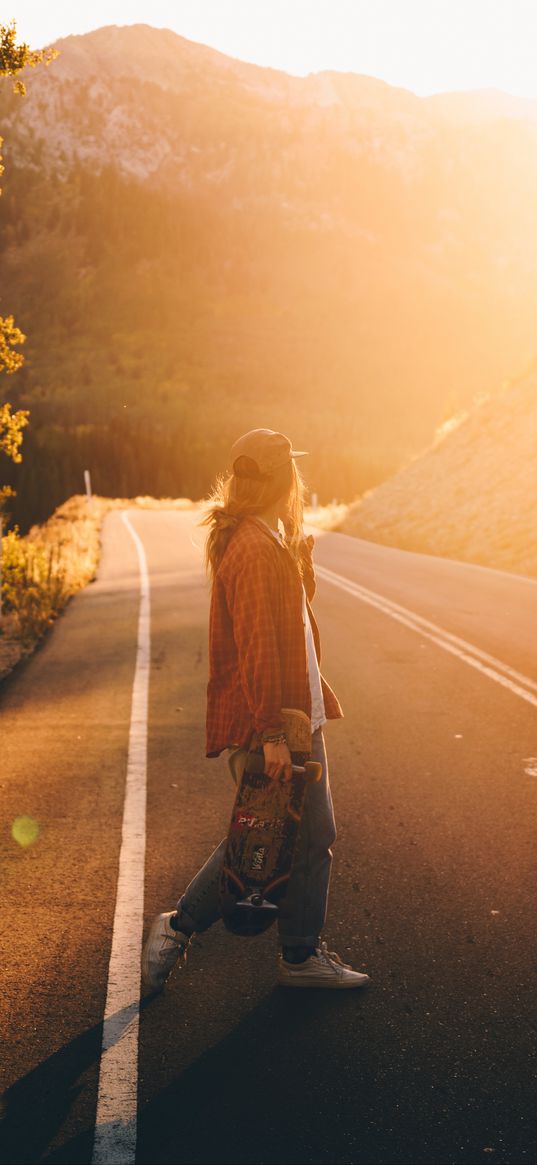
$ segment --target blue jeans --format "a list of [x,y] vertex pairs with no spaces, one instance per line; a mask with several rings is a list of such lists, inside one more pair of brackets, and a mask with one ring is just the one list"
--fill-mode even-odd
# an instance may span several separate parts
[[[320,781],[307,787],[306,796],[292,872],[286,896],[281,904],[278,920],[280,940],[284,946],[319,946],[326,914],[332,854],[330,848],[336,838],[336,833],[325,746],[322,730],[318,729],[312,735],[312,759],[322,764],[322,776]],[[224,838],[191,882],[177,905],[179,917],[189,931],[203,932],[221,917],[219,902],[219,882],[227,838]]]

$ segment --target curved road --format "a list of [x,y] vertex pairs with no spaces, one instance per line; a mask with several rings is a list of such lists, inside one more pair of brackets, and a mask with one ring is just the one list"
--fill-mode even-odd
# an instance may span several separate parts
[[[513,575],[396,550],[335,534],[317,534],[318,591],[315,604],[323,638],[323,669],[340,697],[347,717],[326,732],[338,826],[327,937],[330,945],[373,977],[368,993],[285,992],[274,988],[275,934],[245,941],[228,936],[220,924],[196,941],[186,971],[175,976],[164,994],[142,999],[139,1027],[128,1017],[112,1039],[121,1063],[106,1080],[121,1123],[121,1099],[132,1089],[138,1121],[136,1154],[132,1123],[126,1143],[115,1120],[96,1116],[103,1026],[114,927],[140,598],[137,545],[117,511],[106,519],[99,579],[73,601],[40,650],[4,686],[0,702],[0,791],[2,795],[4,1087],[1,1159],[7,1162],[91,1162],[96,1118],[104,1128],[105,1160],[127,1163],[343,1163],[425,1165],[534,1162],[537,1158],[535,1095],[537,1068],[535,914],[537,807],[537,583]],[[226,830],[233,795],[223,762],[204,759],[207,592],[195,512],[131,511],[130,518],[146,553],[151,589],[151,659],[148,719],[145,915],[171,907],[185,883]],[[28,816],[40,832],[26,848],[11,837],[11,824]],[[128,981],[129,953],[120,942],[118,990]],[[134,945],[138,901],[127,889],[126,909],[132,901]]]

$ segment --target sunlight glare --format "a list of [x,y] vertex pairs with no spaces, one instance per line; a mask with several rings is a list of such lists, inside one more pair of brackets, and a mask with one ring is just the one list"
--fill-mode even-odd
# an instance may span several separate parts
[[23,815],[16,818],[12,824],[11,833],[14,840],[23,848],[27,848],[34,844],[38,837],[40,832],[40,827],[38,821],[28,815]]

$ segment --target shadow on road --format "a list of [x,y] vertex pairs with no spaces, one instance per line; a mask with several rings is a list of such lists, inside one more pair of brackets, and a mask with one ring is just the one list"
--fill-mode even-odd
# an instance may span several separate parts
[[[399,1062],[383,1045],[391,1027],[384,1014],[375,1016],[375,997],[363,992],[287,991],[275,988],[226,1035],[181,1071],[173,1063],[174,1047],[168,1041],[167,1085],[152,1096],[147,1062],[140,1088],[150,1097],[139,1113],[137,1165],[332,1165],[348,1161],[356,1165],[455,1165],[474,1165],[488,1151],[499,1164],[535,1160],[530,1098],[524,1095],[515,1113],[498,1104],[503,1090],[481,1076],[469,1062],[458,1075],[447,1047],[441,1065],[421,1062],[419,1032],[414,1049]],[[11,1165],[87,1165],[91,1159],[95,1118],[97,1070],[101,1049],[101,1022],[75,1038],[11,1087],[4,1096],[0,1134],[0,1159]],[[177,1030],[177,1066],[183,1059],[182,1030],[173,997],[160,997],[166,1016],[157,1008],[146,1017],[142,1029],[142,1075],[145,1039],[159,1055],[158,1032],[164,1018],[170,1032]],[[155,992],[140,1001],[143,1012],[157,999]]]
[[[325,1153],[329,1145],[333,1155],[333,1129],[324,1122],[330,1096],[320,1097],[316,1061],[319,1050],[304,1061],[304,1047],[308,1040],[314,1041],[319,1022],[343,1022],[347,1008],[355,1012],[362,1005],[354,993],[286,992],[275,990],[247,1015],[228,1037],[205,1053],[146,1106],[139,1116],[138,1162],[163,1163],[185,1161],[196,1163],[302,1162],[334,1159]],[[91,1115],[86,1104],[79,1133],[50,1150],[86,1087],[85,1074],[99,1064],[103,1026],[101,1022],[75,1038],[16,1083],[4,1094],[0,1132],[0,1159],[13,1165],[85,1165],[91,1161],[97,1089],[91,1088]],[[334,1098],[340,1095],[337,1067],[333,1066]],[[157,998],[154,993],[141,1000],[143,1011]],[[298,1058],[295,1040],[302,1049]]]
[[[88,1126],[59,1150],[44,1156],[64,1124],[84,1087],[84,1075],[93,1065],[97,1066],[101,1054],[103,1023],[101,1022],[78,1036],[40,1064],[6,1091],[2,1098],[2,1118],[0,1126],[0,1160],[11,1165],[32,1165],[36,1162],[64,1162],[69,1165],[83,1165],[91,1160],[97,1090],[93,1088],[91,1120],[84,1122]],[[141,1000],[141,1009],[145,1009],[156,998],[154,993]],[[113,1017],[120,1021],[123,1015],[130,1016],[131,1009],[127,1007]],[[124,1030],[119,1022],[117,1032]]]
[[319,1060],[323,1060],[323,1047],[319,1045],[319,1032],[332,1025],[345,1028],[346,1016],[356,1019],[366,999],[358,992],[286,991],[276,988],[254,1008],[228,1036],[211,1048],[148,1103],[139,1114],[138,1163],[164,1164],[182,1162],[197,1165],[250,1165],[263,1162],[284,1163],[363,1160],[345,1139],[354,1126],[358,1143],[363,1139],[359,1121],[359,1097],[351,1096],[352,1117],[346,1112],[345,1131],[334,1137],[340,1104],[346,1105],[337,1061],[319,1073]]

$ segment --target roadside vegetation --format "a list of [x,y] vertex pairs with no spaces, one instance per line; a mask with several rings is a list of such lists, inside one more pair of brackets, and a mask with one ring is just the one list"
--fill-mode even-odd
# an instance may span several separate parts
[[[0,597],[4,600],[0,610],[0,632],[4,634],[6,626],[14,631],[12,648],[7,651],[8,660],[16,661],[24,644],[41,633],[55,611],[61,609],[68,586],[66,569],[59,546],[46,548],[30,538],[21,542],[16,529],[2,539],[2,515],[7,501],[16,497],[15,490],[5,479],[0,484],[0,548],[2,555],[0,562]],[[3,383],[24,366],[24,357],[19,350],[26,340],[26,336],[16,324],[13,315],[0,316],[0,373],[2,385],[0,399],[0,458],[6,476],[10,466],[21,464],[23,433],[30,417],[27,409],[14,408],[4,395]],[[10,84],[17,99],[25,96],[26,88],[19,75],[25,69],[43,63],[48,64],[57,54],[54,50],[34,51],[24,42],[18,43],[15,21],[6,25],[0,24],[0,85]],[[5,668],[0,647],[0,676]],[[0,153],[0,177],[4,170]],[[4,140],[0,136],[0,151]]]
[[331,503],[313,508],[310,506],[306,507],[304,513],[305,523],[318,529],[337,532],[341,530],[348,514],[349,508],[348,504],[335,501]]
[[[13,20],[7,25],[0,24],[0,82],[4,84],[9,78],[15,95],[23,98],[26,93],[25,85],[18,75],[27,67],[34,67],[41,63],[49,64],[57,54],[55,50],[33,51],[25,42],[17,43],[16,24]],[[22,460],[20,450],[24,429],[28,422],[29,412],[25,409],[13,409],[10,403],[0,398],[0,451],[13,464],[19,464]],[[24,365],[24,357],[18,349],[25,343],[26,337],[16,325],[13,316],[0,316],[0,375],[10,377]],[[10,485],[4,485],[0,490],[0,511],[4,498],[16,496]],[[5,172],[0,152],[0,176]],[[0,151],[4,141],[0,136]]]
[[112,504],[109,499],[95,498],[88,504],[83,496],[75,496],[62,505],[43,526],[34,526],[24,538],[15,530],[8,532],[1,540],[0,584],[1,604],[0,629],[0,677],[12,668],[23,655],[29,653],[72,596],[94,578],[99,560],[100,532],[103,517]]
[[16,530],[9,531],[1,540],[0,577],[0,680],[11,671],[19,660],[30,653],[73,596],[95,578],[100,558],[102,522],[111,509],[137,508],[150,509],[189,509],[195,504],[188,499],[157,499],[149,497],[122,499],[94,497],[88,502],[85,496],[75,495],[59,507],[45,524],[32,527],[27,536],[21,537]]

